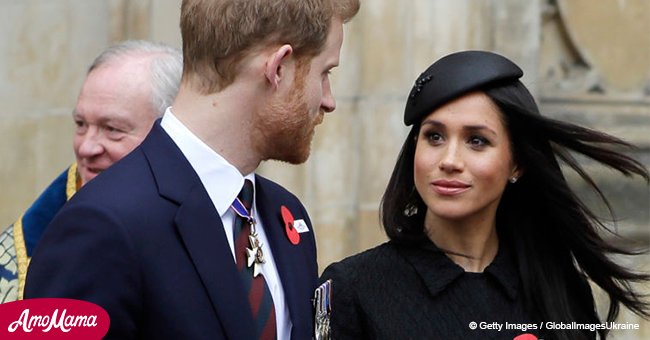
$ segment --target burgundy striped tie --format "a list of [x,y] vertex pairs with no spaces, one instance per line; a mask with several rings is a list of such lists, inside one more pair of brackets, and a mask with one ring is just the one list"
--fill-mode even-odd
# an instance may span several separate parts
[[[251,234],[251,224],[244,218],[236,214],[234,224],[234,233],[236,262],[245,290],[248,291],[248,296],[253,318],[259,339],[264,340],[275,340],[277,336],[275,311],[272,297],[269,288],[262,274],[254,277],[253,272],[254,266],[247,267],[247,248],[251,248],[249,237]],[[251,181],[246,179],[243,187],[238,197],[241,202],[249,213],[252,214],[251,209],[253,198],[254,187]]]

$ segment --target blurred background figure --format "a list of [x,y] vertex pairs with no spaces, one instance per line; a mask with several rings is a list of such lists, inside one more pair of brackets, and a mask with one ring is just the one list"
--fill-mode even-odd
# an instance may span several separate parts
[[141,40],[130,40],[112,46],[102,52],[92,63],[80,91],[72,116],[76,127],[72,145],[77,160],[54,180],[16,222],[9,226],[0,236],[0,302],[7,302],[22,298],[26,272],[32,253],[46,227],[63,205],[83,185],[133,150],[143,140],[155,121],[172,102],[178,91],[182,70],[182,56],[179,50],[167,45]]

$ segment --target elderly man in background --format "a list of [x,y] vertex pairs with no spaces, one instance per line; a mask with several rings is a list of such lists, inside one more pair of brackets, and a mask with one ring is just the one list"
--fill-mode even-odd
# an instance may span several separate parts
[[90,66],[76,103],[72,116],[76,126],[73,144],[76,161],[50,184],[25,213],[0,235],[0,303],[21,299],[28,265],[33,251],[46,227],[68,199],[83,185],[130,152],[144,139],[155,121],[173,101],[178,91],[182,70],[182,56],[180,51],[167,45],[145,41],[125,41],[103,51]]

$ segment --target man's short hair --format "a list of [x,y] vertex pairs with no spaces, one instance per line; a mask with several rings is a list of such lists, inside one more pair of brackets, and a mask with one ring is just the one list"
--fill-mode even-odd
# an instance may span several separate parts
[[333,16],[346,23],[359,11],[359,0],[183,0],[181,8],[181,29],[184,61],[183,82],[187,82],[203,93],[214,93],[230,85],[236,77],[240,63],[249,52],[268,46],[290,44],[293,48],[294,55],[298,58],[314,56],[321,52],[325,44]]
[[178,93],[182,72],[183,63],[182,58],[182,53],[177,49],[164,44],[142,40],[128,40],[109,47],[96,57],[88,70],[88,74],[97,68],[103,65],[120,60],[125,57],[130,56],[150,58],[150,82],[152,87],[151,96],[151,103],[152,111],[161,116],[166,108],[170,106]]

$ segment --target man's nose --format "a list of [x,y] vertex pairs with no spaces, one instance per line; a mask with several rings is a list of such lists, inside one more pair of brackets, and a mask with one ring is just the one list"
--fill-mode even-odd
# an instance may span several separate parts
[[104,152],[104,148],[102,140],[102,136],[100,132],[96,129],[90,128],[83,136],[78,136],[81,140],[78,150],[78,154],[83,157],[91,157],[96,156]]
[[324,86],[323,93],[323,94],[321,102],[321,107],[323,111],[329,113],[334,111],[336,107],[336,101],[331,89],[329,82],[328,80]]

